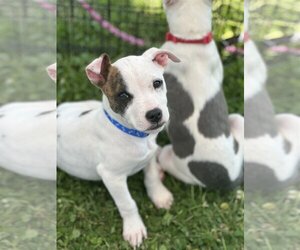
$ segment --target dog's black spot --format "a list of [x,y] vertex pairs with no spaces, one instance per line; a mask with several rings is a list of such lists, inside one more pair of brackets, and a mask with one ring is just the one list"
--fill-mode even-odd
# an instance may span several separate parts
[[239,145],[236,139],[234,139],[234,150],[235,154],[237,154],[239,149]]
[[230,178],[226,169],[224,166],[218,163],[214,162],[209,162],[205,161],[205,162],[192,161],[188,163],[188,166],[192,174],[202,183],[209,189],[226,190],[231,189],[235,187],[240,184],[241,180],[241,178],[237,178],[237,180],[231,181]]
[[198,126],[199,132],[208,138],[215,138],[220,136],[224,134],[228,137],[230,133],[228,117],[228,113],[227,104],[222,90],[220,90],[213,98],[206,103],[203,109],[200,113],[200,116],[198,122]]
[[83,116],[91,112],[92,111],[94,110],[92,109],[88,110],[87,110],[81,113],[80,113],[79,117]]
[[251,162],[245,162],[244,188],[246,192],[258,192],[267,193],[275,191],[291,185],[296,181],[298,177],[296,171],[295,172],[290,178],[285,181],[279,181],[275,174],[275,172],[271,169],[265,165],[263,164]]
[[5,139],[6,137],[5,133],[4,135],[3,133],[1,136],[2,139]]
[[186,119],[192,115],[194,111],[193,103],[188,93],[184,90],[182,86],[176,77],[170,74],[164,74],[165,82],[166,80],[167,90],[168,106],[170,114],[170,122],[168,128],[168,132],[173,148],[175,154],[180,158],[184,158],[194,153],[195,141],[193,137],[187,128],[183,123]]
[[61,116],[57,113],[56,117],[59,118]]
[[285,138],[283,144],[284,142],[284,149],[286,154],[289,154],[291,150],[292,146],[290,142],[287,140]]
[[54,110],[48,110],[50,111],[45,111],[38,114],[37,115],[37,116],[41,116],[53,113],[54,112],[56,111]]
[[195,142],[194,138],[192,137],[189,131],[182,123],[174,122],[170,122],[168,129],[169,134],[170,138],[173,148],[174,153],[180,158],[184,158],[192,154],[193,154],[194,150]]
[[277,134],[277,129],[275,119],[275,114],[272,103],[268,94],[265,89],[258,93],[252,97],[245,101],[245,138],[256,138],[267,134],[274,138]]
[[0,118],[3,118],[5,116],[2,114],[1,113]]

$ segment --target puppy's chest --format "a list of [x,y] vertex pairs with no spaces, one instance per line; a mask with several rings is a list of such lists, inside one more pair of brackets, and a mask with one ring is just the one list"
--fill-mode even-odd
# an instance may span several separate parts
[[146,142],[144,143],[133,144],[129,144],[128,143],[126,153],[125,151],[123,161],[122,163],[127,169],[128,174],[130,175],[135,173],[139,171],[148,165],[151,159],[154,155],[157,148],[156,144],[152,142]]

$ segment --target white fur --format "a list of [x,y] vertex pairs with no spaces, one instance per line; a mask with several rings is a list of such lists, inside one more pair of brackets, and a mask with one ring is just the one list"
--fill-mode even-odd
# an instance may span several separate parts
[[[56,101],[23,102],[6,104],[0,108],[0,166],[8,170],[22,175],[49,180],[56,180],[56,112],[52,112],[44,115],[40,115],[42,112],[53,111],[56,109]],[[56,80],[56,64],[53,64],[46,68],[51,79]]]
[[256,94],[264,88],[267,77],[267,71],[266,66],[256,46],[252,40],[250,40],[245,43],[244,48],[244,99],[246,100],[250,98]]
[[[148,171],[150,163],[157,149],[156,137],[161,128],[154,131],[146,138],[138,138],[127,134],[114,127],[104,114],[103,108],[115,119],[127,127],[145,131],[149,126],[144,114],[149,110],[157,107],[163,110],[163,121],[170,119],[167,107],[166,90],[165,82],[161,89],[153,89],[153,79],[163,79],[164,68],[153,60],[147,52],[143,56],[129,56],[116,61],[113,65],[119,69],[128,88],[128,92],[134,95],[133,101],[122,116],[113,112],[105,95],[103,97],[103,102],[87,101],[89,102],[64,103],[58,107],[59,118],[58,123],[58,166],[71,175],[88,180],[102,180],[113,198],[123,219],[123,237],[133,246],[139,246],[144,238],[147,237],[146,229],[140,216],[135,202],[130,195],[127,185],[127,177],[145,168],[148,195],[152,198],[151,194],[158,190],[160,191],[154,201],[157,207],[168,208],[173,198],[170,192],[164,187],[152,186],[151,180],[154,173]],[[82,117],[78,115],[89,109],[94,109],[88,114]],[[94,65],[101,61],[95,61],[89,67]],[[158,51],[152,49],[152,55]]]
[[42,179],[52,180],[56,180],[56,121],[55,112],[46,115],[38,116],[40,113],[56,109],[56,101],[46,101],[42,102],[15,103],[8,104],[0,108],[0,116],[4,115],[0,120],[0,134],[1,138],[0,149],[0,166],[8,170],[15,172],[19,174]]
[[[234,137],[231,136],[227,138],[223,136],[213,139],[203,137],[199,132],[197,125],[200,112],[208,101],[222,88],[223,70],[220,58],[215,43],[212,42],[206,45],[197,45],[167,42],[161,48],[177,54],[183,63],[177,65],[171,64],[166,68],[166,73],[170,73],[175,76],[182,85],[183,89],[191,96],[194,106],[194,112],[184,123],[195,139],[196,143],[193,155],[187,157],[183,159],[178,158],[172,150],[171,146],[164,147],[160,155],[160,159],[161,167],[168,172],[178,178],[187,183],[204,185],[192,175],[187,165],[192,159],[196,161],[211,161],[219,163],[225,166],[228,171],[230,179],[234,180],[240,175],[243,158],[242,150],[243,146],[243,118],[239,115],[235,115],[231,117],[231,122],[235,129],[232,133],[238,141],[240,146],[239,153],[236,155],[232,146]],[[211,31],[211,5],[205,0],[195,0],[191,1],[175,0],[173,1],[165,1],[164,5],[165,7],[171,33],[181,38],[190,39],[199,39]],[[238,132],[236,128],[239,128]]]
[[166,87],[158,89],[153,89],[153,80],[159,79],[163,79],[164,68],[152,61],[152,57],[148,58],[145,56],[130,56],[121,59],[114,63],[113,65],[120,69],[122,75],[127,85],[129,93],[133,93],[134,97],[133,102],[128,108],[122,120],[127,122],[129,126],[133,127],[141,131],[147,130],[151,125],[145,116],[146,112],[155,108],[160,108],[163,113],[163,122],[167,122],[169,119],[169,113],[167,108]]
[[[244,147],[245,151],[245,165],[247,168],[247,162],[258,163],[272,170],[278,181],[286,181],[294,176],[300,159],[300,118],[292,114],[282,114],[275,117],[275,124],[278,133],[276,137],[270,137],[269,135],[259,136],[255,138],[245,139]],[[245,60],[244,66],[245,78],[244,95],[245,101],[266,88],[267,72],[267,67],[262,57],[255,44],[251,39],[244,44]],[[245,12],[246,32],[248,32],[249,4],[245,4]],[[284,147],[284,138],[291,143],[291,151],[286,154]],[[245,116],[245,122],[250,122],[251,117]]]

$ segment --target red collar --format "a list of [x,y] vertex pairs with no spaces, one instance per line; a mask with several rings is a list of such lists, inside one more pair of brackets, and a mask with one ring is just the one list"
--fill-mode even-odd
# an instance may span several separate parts
[[174,43],[178,43],[195,44],[208,44],[213,40],[213,36],[211,32],[207,33],[203,38],[199,39],[186,39],[180,38],[175,36],[169,32],[167,32],[166,35],[166,41],[170,41]]

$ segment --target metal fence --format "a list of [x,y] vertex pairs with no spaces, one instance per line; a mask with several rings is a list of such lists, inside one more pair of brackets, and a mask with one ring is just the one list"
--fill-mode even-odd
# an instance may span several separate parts
[[35,100],[55,98],[55,88],[53,84],[49,85],[51,82],[45,70],[47,66],[55,62],[56,58],[56,23],[55,0],[51,0],[47,1],[48,5],[52,6],[52,10],[48,9],[37,0],[12,0],[10,1],[0,0],[0,34],[0,76],[1,80],[0,87],[0,103],[15,101]]
[[[108,0],[91,0],[87,1],[91,9],[101,14],[102,18],[106,20],[121,30],[145,41],[145,46],[132,45],[113,35],[101,26],[90,14],[88,10],[83,8],[79,0],[72,0],[64,1],[60,0],[58,3],[58,52],[66,54],[76,54],[84,52],[93,53],[99,53],[99,51],[109,51],[112,57],[118,57],[130,54],[139,54],[148,47],[153,46],[159,46],[163,43],[166,31],[168,30],[167,24],[161,0],[154,0],[150,1],[138,0],[133,1],[125,0],[116,1]],[[215,39],[219,41],[230,38],[237,37],[241,32],[243,20],[243,1],[237,0],[215,0],[213,7],[213,27]]]

